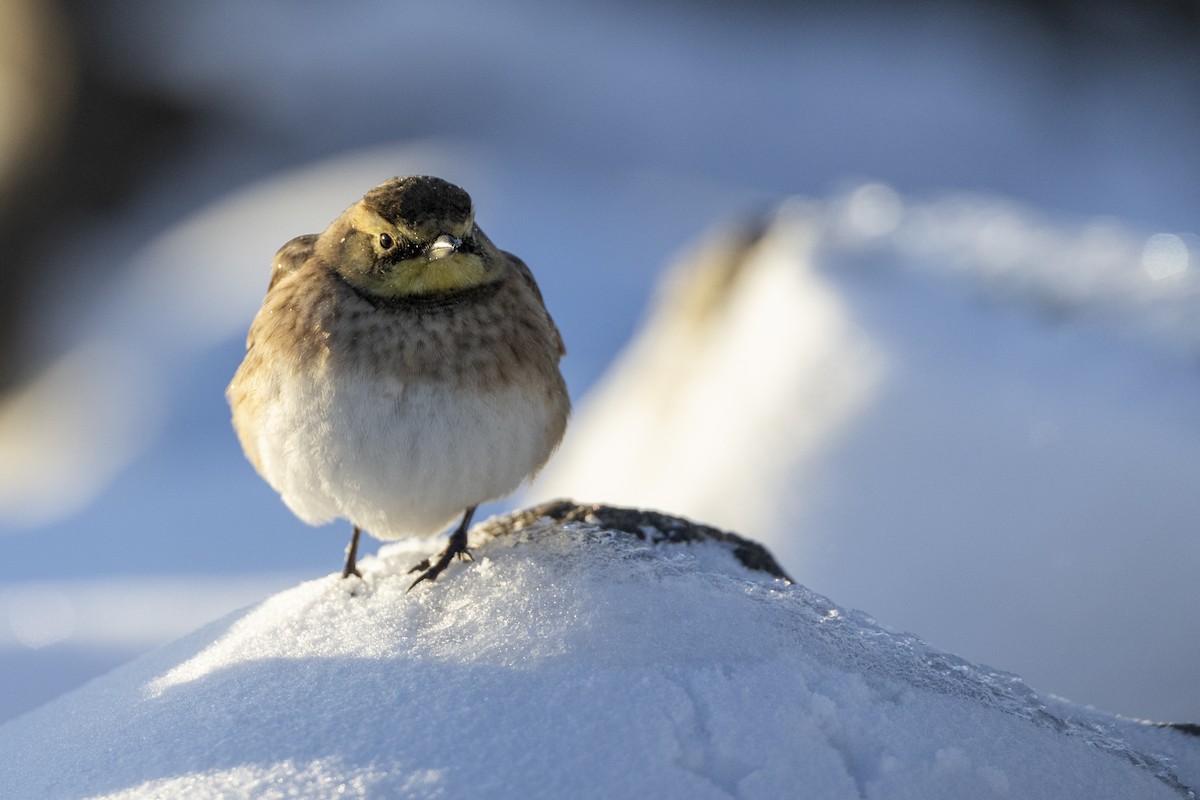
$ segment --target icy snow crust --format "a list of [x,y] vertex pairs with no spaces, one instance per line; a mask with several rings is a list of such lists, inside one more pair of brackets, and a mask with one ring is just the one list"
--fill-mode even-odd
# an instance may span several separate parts
[[474,530],[475,564],[455,566],[436,584],[407,593],[407,569],[431,543],[396,544],[365,562],[362,582],[329,577],[301,584],[149,655],[0,728],[0,785],[14,797],[497,797],[1144,798],[1190,796],[1164,760],[1133,749],[1097,716],[1052,714],[1018,678],[967,663],[839,607],[807,589],[743,565],[728,541],[673,542],[648,525],[637,536],[586,521],[499,519]]

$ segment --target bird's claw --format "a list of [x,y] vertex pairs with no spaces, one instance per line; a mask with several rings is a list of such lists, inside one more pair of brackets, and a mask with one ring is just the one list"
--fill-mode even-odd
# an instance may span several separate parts
[[411,591],[416,585],[426,580],[433,582],[446,568],[455,556],[464,559],[475,560],[467,548],[468,528],[476,507],[471,505],[466,510],[460,523],[451,536],[448,545],[432,564],[427,557],[411,569],[409,573],[417,572],[421,573],[409,587],[407,591]]
[[421,582],[426,580],[433,582],[447,567],[456,556],[463,560],[475,560],[465,545],[460,545],[452,539],[451,543],[439,556],[436,562],[431,563],[428,557],[409,570],[409,574],[420,571],[420,575],[416,578],[406,591],[410,591]]

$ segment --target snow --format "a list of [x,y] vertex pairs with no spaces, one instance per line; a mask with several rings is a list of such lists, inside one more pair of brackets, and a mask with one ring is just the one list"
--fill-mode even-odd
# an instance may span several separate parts
[[639,333],[578,408],[560,452],[528,494],[533,499],[576,493],[617,503],[658,507],[752,533],[770,545],[791,573],[854,606],[885,609],[892,624],[918,632],[975,661],[1009,664],[1040,690],[1136,717],[1186,721],[1200,716],[1193,671],[1200,654],[1192,612],[1200,598],[1193,576],[1200,565],[1200,476],[1197,354],[1200,347],[1200,250],[1193,238],[1143,230],[1108,219],[1057,219],[999,198],[956,192],[920,199],[874,181],[823,201],[793,198],[765,216],[756,236],[735,227],[703,239],[673,264]]
[[[345,582],[333,575],[296,586],[201,629],[0,728],[0,781],[13,796],[62,797],[613,797],[907,797],[1140,798],[1188,796],[1166,759],[1128,745],[1101,717],[1079,709],[1049,711],[1018,678],[967,663],[907,635],[894,634],[804,588],[741,565],[730,544],[711,540],[674,543],[636,536],[600,522],[541,519],[493,520],[472,533],[476,563],[456,566],[435,584],[406,594],[406,570],[433,542],[396,544],[364,563],[364,580]],[[1183,737],[1173,731],[1154,731],[1143,747]]]
[[[1040,690],[1146,719],[1200,719],[1194,683],[1197,543],[1196,371],[1187,365],[1187,302],[1151,300],[1160,289],[1194,281],[1200,177],[1196,148],[1195,74],[1177,43],[1141,37],[1155,28],[1092,4],[1073,18],[1103,31],[1073,51],[1030,11],[948,3],[921,8],[640,4],[562,6],[538,0],[340,5],[223,2],[127,7],[98,3],[77,27],[94,78],[123,97],[196,121],[162,158],[137,157],[134,188],[49,235],[26,316],[38,326],[23,356],[37,373],[0,411],[0,589],[11,601],[0,624],[0,719],[32,706],[195,624],[190,607],[214,616],[248,600],[221,592],[221,579],[260,581],[258,595],[340,564],[346,528],[311,530],[294,518],[246,463],[232,435],[221,391],[241,358],[246,325],[261,299],[271,252],[293,235],[318,229],[371,185],[394,173],[439,173],[471,191],[489,236],[530,263],[568,342],[567,377],[575,400],[584,400],[634,333],[664,263],[701,232],[801,194],[820,210],[812,270],[776,274],[787,293],[758,284],[763,302],[799,301],[803,317],[773,322],[801,338],[798,369],[755,391],[750,407],[777,414],[792,390],[797,412],[778,445],[738,470],[728,449],[706,464],[744,494],[703,518],[720,521],[730,506],[765,521],[736,527],[770,542],[794,576],[847,604],[867,608],[968,658],[1015,668]],[[1054,271],[1063,243],[1076,240],[1135,269],[1076,286],[1077,269]],[[40,632],[27,611],[69,583],[65,596],[105,597],[103,626],[55,601]],[[936,203],[941,188],[986,190],[969,213]],[[772,426],[743,417],[703,427],[760,436]],[[733,409],[748,396],[714,379],[707,385]],[[213,605],[190,605],[186,593],[213,580]],[[760,359],[724,360],[742,379]],[[614,447],[612,457],[636,475],[630,450]],[[1029,273],[1042,241],[1049,243],[1040,276]],[[1087,236],[1060,212],[1085,216]]]
[[33,709],[69,689],[163,643],[172,641],[215,619],[295,583],[299,576],[276,574],[243,574],[237,575],[156,577],[28,581],[9,583],[0,590],[0,663],[4,664],[8,691],[0,693],[0,719],[8,719]]

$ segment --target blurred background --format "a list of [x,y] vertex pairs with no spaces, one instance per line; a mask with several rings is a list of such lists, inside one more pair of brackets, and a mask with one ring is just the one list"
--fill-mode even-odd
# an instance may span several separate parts
[[1200,661],[1200,358],[1200,3],[1176,0],[783,3],[662,0],[593,4],[516,0],[488,3],[284,2],[176,4],[5,0],[0,7],[0,720],[16,715],[224,612],[340,567],[346,526],[312,529],[295,519],[240,455],[223,398],[278,245],[323,227],[368,188],[396,174],[433,173],[464,185],[490,238],[530,263],[569,346],[564,370],[580,412],[559,457],[524,499],[555,492],[588,501],[638,502],[730,527],[767,543],[800,583],[967,658],[1021,674],[1036,690],[1141,719],[1200,721],[1195,665]]

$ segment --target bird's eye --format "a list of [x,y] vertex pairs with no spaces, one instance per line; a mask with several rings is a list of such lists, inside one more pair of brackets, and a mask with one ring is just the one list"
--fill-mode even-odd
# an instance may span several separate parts
[[382,249],[387,250],[391,249],[394,245],[394,240],[387,232],[379,234],[379,243]]

